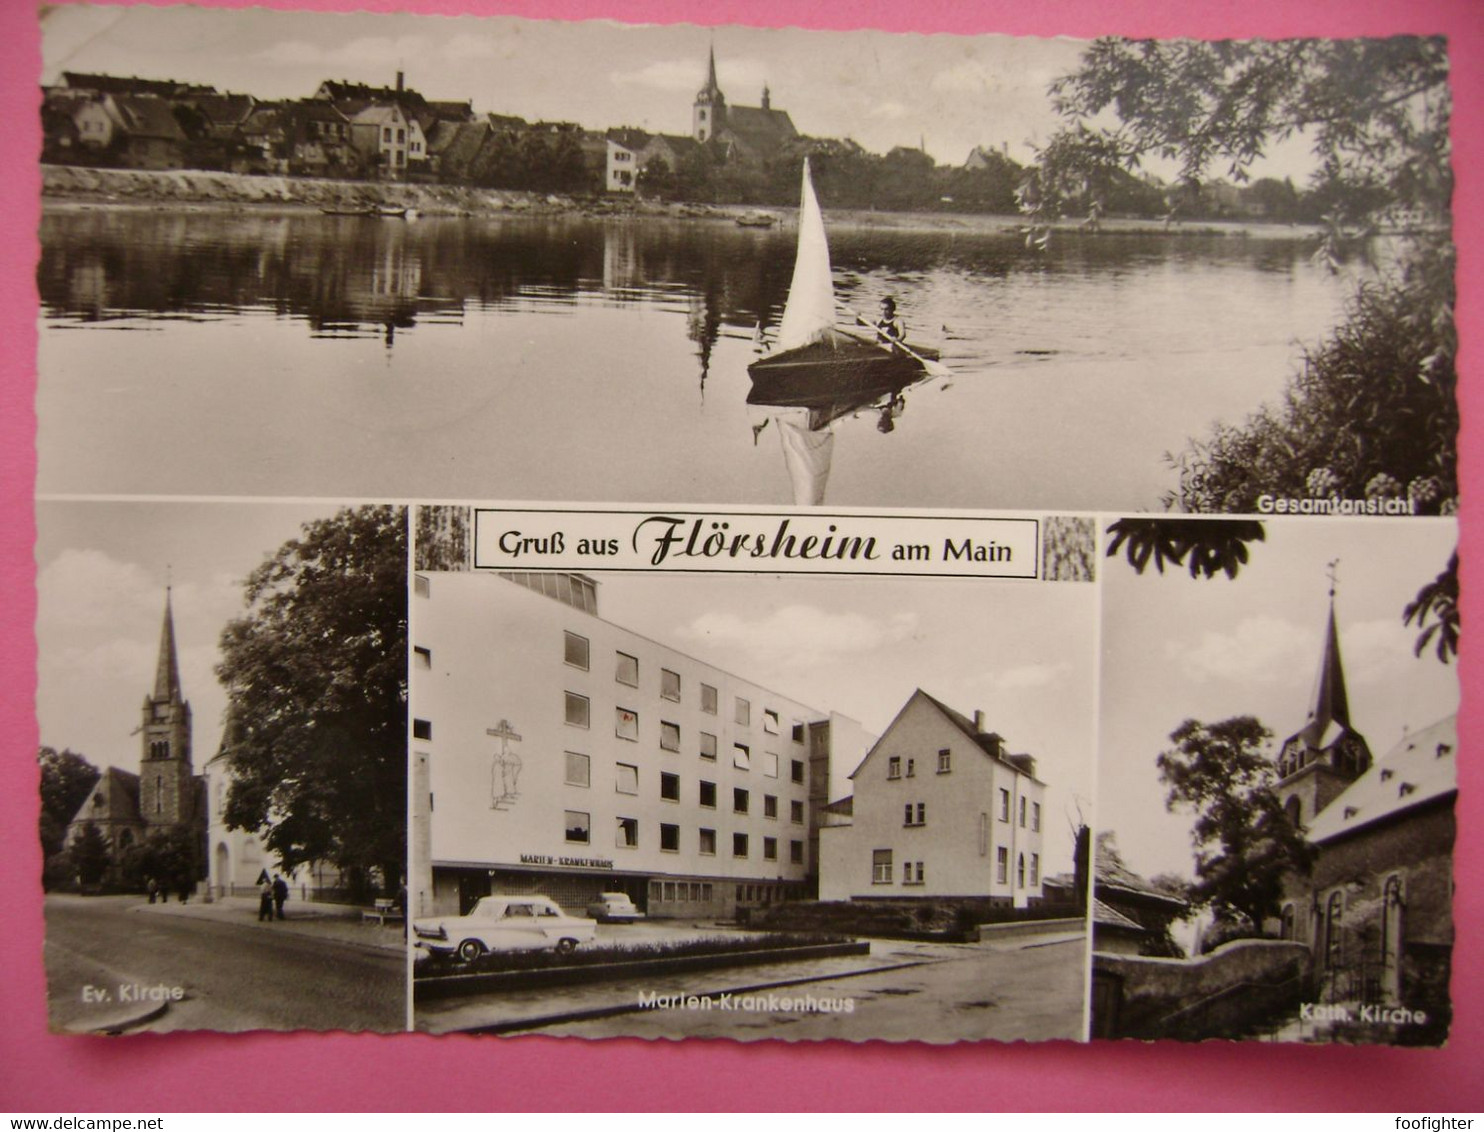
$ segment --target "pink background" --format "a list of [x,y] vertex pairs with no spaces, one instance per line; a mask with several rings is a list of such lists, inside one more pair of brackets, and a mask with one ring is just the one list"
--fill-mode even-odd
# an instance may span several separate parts
[[[700,1042],[679,1044],[544,1038],[486,1039],[332,1035],[167,1035],[113,1040],[52,1036],[47,1031],[36,819],[33,518],[35,341],[39,38],[34,6],[24,0],[0,0],[0,142],[7,160],[1,179],[0,346],[6,367],[0,385],[0,632],[0,852],[7,917],[0,938],[0,1111],[123,1111],[623,1109],[1313,1109],[1436,1111],[1484,1108],[1484,974],[1475,958],[1483,917],[1484,777],[1474,748],[1484,729],[1478,694],[1470,695],[1462,716],[1453,1037],[1445,1051],[1137,1043],[925,1046]],[[1472,483],[1484,445],[1476,418],[1484,404],[1475,373],[1483,358],[1480,171],[1484,168],[1484,6],[1473,0],[1224,0],[1177,7],[1166,0],[986,0],[913,4],[899,0],[840,0],[673,3],[656,0],[435,0],[368,3],[359,9],[624,20],[1091,37],[1101,34],[1220,37],[1448,34],[1453,66],[1460,348],[1464,476]],[[1463,551],[1465,619],[1472,626],[1484,559],[1472,495],[1466,493]],[[1469,635],[1460,669],[1467,687],[1478,683],[1479,663]],[[345,8],[353,5],[312,1],[269,7]]]

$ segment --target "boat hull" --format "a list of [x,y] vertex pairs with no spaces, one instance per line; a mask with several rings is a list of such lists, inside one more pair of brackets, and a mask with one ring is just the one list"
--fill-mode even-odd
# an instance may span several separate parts
[[[923,363],[909,354],[837,330],[812,343],[757,360],[747,368],[753,387],[747,399],[752,404],[822,408],[841,403],[868,404],[884,394],[897,391],[924,377]],[[930,360],[937,360],[937,351],[913,348],[915,352]]]

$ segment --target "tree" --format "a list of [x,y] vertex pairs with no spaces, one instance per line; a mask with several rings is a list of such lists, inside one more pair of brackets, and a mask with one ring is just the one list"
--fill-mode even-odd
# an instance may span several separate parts
[[50,746],[42,746],[37,753],[41,779],[40,788],[41,797],[40,836],[44,853],[48,857],[61,851],[64,846],[67,826],[88,797],[102,773],[84,757],[68,749],[59,752]]
[[90,821],[84,824],[78,836],[69,850],[72,864],[75,869],[78,880],[83,887],[97,885],[102,879],[110,864],[109,848],[103,835],[94,823]]
[[1359,498],[1413,497],[1440,511],[1456,496],[1456,431],[1452,257],[1445,226],[1452,189],[1448,133],[1450,114],[1446,44],[1440,37],[1375,39],[1218,42],[1098,40],[1084,53],[1079,69],[1051,84],[1052,101],[1068,125],[1047,149],[1066,148],[1091,163],[1134,169],[1150,155],[1178,161],[1185,185],[1199,185],[1219,162],[1239,184],[1272,143],[1303,132],[1319,165],[1310,189],[1328,213],[1321,257],[1333,264],[1356,235],[1349,226],[1407,212],[1444,229],[1420,236],[1389,278],[1364,285],[1334,338],[1311,356],[1277,408],[1264,408],[1241,426],[1218,426],[1210,442],[1195,442],[1177,459],[1181,488],[1166,503],[1189,510],[1251,510],[1254,496],[1274,483],[1273,494]]
[[1129,564],[1141,575],[1150,562],[1163,574],[1166,563],[1176,566],[1188,565],[1190,576],[1211,579],[1221,572],[1232,580],[1249,558],[1247,544],[1265,540],[1264,525],[1259,521],[1245,520],[1145,518],[1123,518],[1111,524],[1106,532],[1113,535],[1106,554],[1114,558],[1123,547]]
[[152,830],[144,841],[129,847],[123,854],[120,871],[123,882],[130,888],[143,889],[152,877],[165,893],[190,890],[204,873],[199,831],[181,827]]
[[1457,654],[1461,627],[1458,604],[1459,594],[1459,558],[1456,550],[1444,570],[1433,580],[1422,587],[1412,602],[1405,607],[1403,614],[1404,624],[1411,624],[1415,621],[1420,631],[1415,647],[1415,655],[1420,657],[1431,641],[1436,640],[1436,656],[1445,665]]
[[[1241,183],[1270,144],[1304,130],[1320,165],[1320,184],[1343,184],[1356,191],[1379,187],[1390,200],[1445,209],[1452,191],[1448,157],[1449,94],[1446,43],[1442,38],[1397,37],[1386,39],[1223,41],[1098,39],[1085,51],[1079,69],[1051,84],[1052,105],[1077,129],[1097,139],[1111,159],[1131,168],[1151,154],[1178,161],[1183,180],[1201,182],[1216,162],[1225,162],[1227,175]],[[1110,109],[1119,121],[1113,128],[1086,124]]]
[[374,872],[389,895],[396,890],[406,852],[406,510],[388,506],[367,506],[304,525],[302,537],[289,541],[252,573],[245,584],[247,613],[224,629],[217,675],[228,691],[232,726],[225,748],[233,776],[225,813],[230,827],[260,832],[287,870],[303,863],[329,861],[346,873],[352,888],[366,885]]
[[1188,719],[1169,736],[1174,746],[1157,756],[1160,779],[1168,786],[1167,808],[1191,810],[1196,816],[1192,830],[1196,880],[1188,889],[1189,899],[1211,907],[1217,919],[1259,931],[1265,918],[1278,914],[1285,873],[1308,871],[1313,851],[1285,814],[1273,788],[1277,771],[1264,748],[1272,733],[1253,717],[1239,716],[1209,725]]

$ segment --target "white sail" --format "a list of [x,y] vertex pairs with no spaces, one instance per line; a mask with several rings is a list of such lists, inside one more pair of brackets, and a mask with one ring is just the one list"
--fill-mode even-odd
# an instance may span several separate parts
[[808,429],[806,411],[801,417],[781,412],[775,416],[786,465],[792,486],[795,506],[818,506],[824,502],[825,491],[831,468],[835,433],[830,427],[818,430]]
[[788,296],[774,349],[780,352],[812,343],[835,325],[835,307],[828,245],[822,216],[812,183],[808,158],[803,165],[802,193],[798,225],[798,240],[795,265]]

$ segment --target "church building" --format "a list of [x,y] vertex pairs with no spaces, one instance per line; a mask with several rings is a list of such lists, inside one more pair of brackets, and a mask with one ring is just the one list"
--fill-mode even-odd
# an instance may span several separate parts
[[115,878],[126,851],[155,832],[186,828],[204,837],[206,811],[205,780],[194,773],[192,758],[192,719],[190,706],[182,694],[170,596],[168,588],[153,690],[145,697],[142,708],[140,773],[136,774],[111,766],[105,770],[67,828],[67,842],[72,845],[89,824],[103,834]]
[[728,159],[762,160],[800,136],[787,112],[772,108],[769,89],[764,86],[760,107],[729,105],[717,81],[714,47],[709,54],[707,80],[694,101],[692,115],[692,136],[698,143],[718,145],[726,152]]
[[1284,741],[1279,757],[1278,795],[1316,853],[1309,874],[1288,878],[1278,923],[1266,925],[1275,935],[1309,944],[1314,1000],[1349,1008],[1370,1007],[1398,1009],[1408,1021],[1395,1038],[1427,1045],[1446,1036],[1452,943],[1452,865],[1457,787],[1457,722],[1453,715],[1406,734],[1379,758],[1373,760],[1367,741],[1351,724],[1332,590],[1328,623],[1317,682],[1305,727]]

